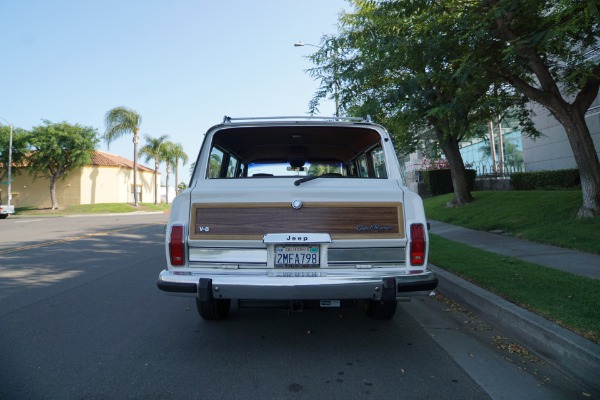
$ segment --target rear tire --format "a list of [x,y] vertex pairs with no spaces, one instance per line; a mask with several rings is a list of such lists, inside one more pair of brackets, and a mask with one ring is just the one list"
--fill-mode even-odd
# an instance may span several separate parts
[[395,300],[391,301],[384,301],[370,300],[365,302],[366,314],[371,318],[377,320],[388,320],[392,318],[395,314],[397,307],[397,303]]
[[196,304],[198,312],[204,320],[220,320],[224,319],[228,316],[230,309],[231,303],[231,299],[223,299],[203,301],[196,299]]
[[0,219],[5,219],[7,218],[9,214],[0,214]]

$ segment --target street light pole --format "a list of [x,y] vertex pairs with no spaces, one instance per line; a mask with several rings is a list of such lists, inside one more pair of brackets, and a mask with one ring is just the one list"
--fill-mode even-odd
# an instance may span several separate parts
[[3,118],[0,118],[6,122],[9,126],[10,130],[9,136],[8,157],[8,161],[7,172],[8,170],[7,189],[8,194],[7,197],[7,201],[8,209],[10,210],[11,201],[12,197],[11,177],[12,157],[12,151],[13,129],[13,125],[9,122]]
[[[334,89],[335,111],[335,116],[339,118],[339,98],[338,91],[337,68],[337,63],[336,54],[337,53],[333,52],[333,65],[334,85]],[[323,49],[322,47],[314,44],[304,43],[302,41],[294,43],[294,47],[298,47],[309,46],[315,47],[319,49]]]

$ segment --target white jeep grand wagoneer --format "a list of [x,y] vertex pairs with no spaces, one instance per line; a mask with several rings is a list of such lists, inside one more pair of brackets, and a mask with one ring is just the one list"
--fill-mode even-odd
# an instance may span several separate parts
[[379,125],[361,119],[309,117],[245,118],[238,119],[225,117],[224,122],[207,130],[189,187],[173,201],[166,233],[166,254],[167,268],[159,274],[158,288],[167,292],[187,293],[195,297],[199,314],[205,319],[222,319],[228,315],[232,300],[239,302],[239,306],[283,306],[298,310],[308,306],[335,307],[364,303],[367,315],[377,319],[389,319],[394,315],[398,300],[428,293],[437,286],[437,278],[427,267],[428,247],[427,225],[421,198],[403,185],[398,162],[389,134]]

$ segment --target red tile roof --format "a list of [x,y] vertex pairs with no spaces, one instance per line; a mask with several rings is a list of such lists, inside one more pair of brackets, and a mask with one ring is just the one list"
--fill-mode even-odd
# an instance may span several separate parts
[[[109,167],[121,167],[129,169],[133,169],[133,161],[117,155],[97,150],[92,155],[92,160],[91,165]],[[154,170],[138,163],[138,169],[150,172],[153,172]]]

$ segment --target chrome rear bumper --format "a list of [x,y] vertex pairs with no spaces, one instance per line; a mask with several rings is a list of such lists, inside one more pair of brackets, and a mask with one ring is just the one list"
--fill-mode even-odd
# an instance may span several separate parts
[[425,295],[437,287],[438,281],[433,272],[429,270],[414,275],[398,275],[398,269],[381,268],[365,270],[326,270],[320,269],[290,270],[284,269],[252,271],[231,271],[215,269],[190,272],[176,272],[164,270],[160,273],[157,285],[159,289],[167,292],[184,293],[197,296],[202,300],[219,299],[274,300],[364,299],[389,300],[417,295]]

